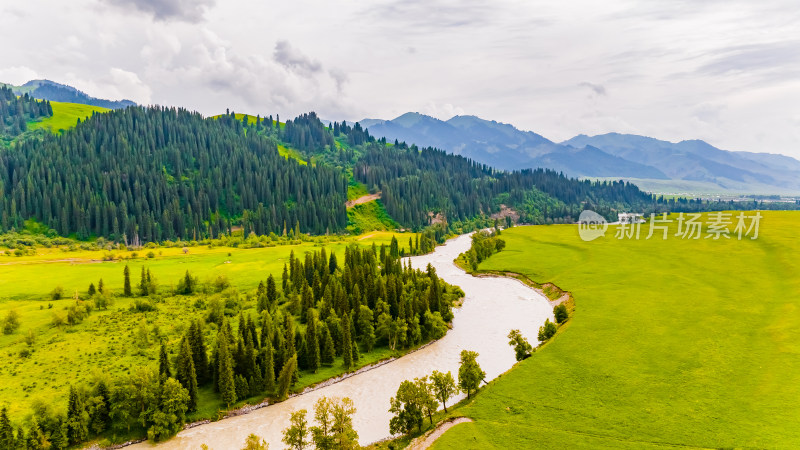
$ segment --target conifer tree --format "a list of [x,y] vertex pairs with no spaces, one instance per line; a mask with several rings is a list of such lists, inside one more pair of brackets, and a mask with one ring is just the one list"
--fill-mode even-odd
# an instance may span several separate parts
[[126,265],[123,272],[124,274],[124,282],[123,295],[126,297],[131,297],[132,295],[131,283],[130,278],[130,270],[128,265]]
[[275,280],[272,274],[270,274],[267,280],[266,293],[269,308],[273,308],[277,301],[277,289]]
[[235,403],[237,398],[233,367],[233,362],[228,343],[228,337],[225,332],[220,332],[218,339],[218,348],[217,352],[218,362],[218,388],[223,402],[228,407]]
[[86,412],[83,400],[83,396],[79,393],[75,387],[71,385],[69,395],[67,413],[67,439],[70,444],[76,444],[85,441],[88,436],[88,413]]
[[189,342],[196,373],[198,385],[204,385],[210,381],[208,371],[209,363],[203,336],[201,320],[196,320],[190,325],[189,334]]
[[275,375],[274,362],[273,349],[271,340],[267,339],[261,351],[262,353],[262,359],[261,357],[262,365],[261,369],[263,376],[263,391],[270,393],[274,391],[275,387]]
[[194,361],[191,348],[186,337],[182,338],[176,364],[176,378],[188,392],[189,396],[188,411],[195,411],[197,404],[198,386]]
[[7,413],[7,408],[4,406],[0,411],[0,448],[14,449],[15,445],[14,431]]
[[321,325],[322,333],[322,341],[321,356],[320,356],[322,364],[331,365],[334,363],[335,357],[335,345],[327,326],[324,324]]
[[162,342],[160,347],[159,360],[159,375],[161,380],[163,381],[172,376],[166,347],[166,344]]
[[147,279],[147,274],[146,270],[144,266],[142,266],[141,272],[141,276],[139,286],[138,286],[140,293],[141,296],[147,296],[149,292],[149,283]]
[[307,313],[307,324],[305,340],[306,348],[306,364],[309,370],[316,374],[320,364],[320,349],[317,331],[317,321],[313,309],[309,309]]
[[293,384],[293,378],[297,368],[297,356],[296,354],[289,358],[282,369],[278,378],[277,394],[278,398],[283,399],[287,398],[290,389]]
[[349,316],[345,313],[342,320],[342,342],[343,364],[344,369],[349,371],[354,366],[353,355],[352,340],[349,323],[350,323]]

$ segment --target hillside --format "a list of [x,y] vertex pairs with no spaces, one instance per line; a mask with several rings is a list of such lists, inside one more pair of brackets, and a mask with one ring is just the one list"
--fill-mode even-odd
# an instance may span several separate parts
[[50,102],[53,112],[52,116],[28,123],[28,130],[45,129],[52,133],[60,132],[75,127],[79,120],[83,121],[90,117],[95,113],[102,113],[110,111],[110,109],[100,107],[81,104],[56,102]]

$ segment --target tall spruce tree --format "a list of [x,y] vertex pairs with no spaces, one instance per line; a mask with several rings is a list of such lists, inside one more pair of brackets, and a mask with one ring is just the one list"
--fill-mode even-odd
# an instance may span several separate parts
[[194,361],[191,348],[185,335],[181,341],[176,364],[176,378],[188,392],[189,396],[188,411],[194,411],[197,406],[198,386]]
[[189,329],[189,342],[196,372],[198,385],[204,385],[211,381],[208,370],[209,362],[203,335],[202,324],[199,319],[192,322]]
[[131,283],[130,278],[130,270],[128,265],[126,265],[123,272],[124,276],[124,280],[123,295],[126,297],[131,297],[132,295]]
[[163,381],[172,376],[169,361],[166,345],[163,341],[160,347],[159,358],[159,375],[161,380]]
[[354,364],[353,357],[353,342],[349,325],[350,321],[349,316],[345,314],[342,320],[342,342],[343,364],[344,370],[351,370]]
[[84,441],[88,438],[88,414],[85,409],[83,395],[71,384],[68,401],[67,416],[67,439],[70,444],[77,444]]
[[316,373],[320,365],[320,349],[317,328],[317,320],[313,309],[309,309],[307,313],[307,324],[305,340],[306,348],[306,364],[309,370]]
[[218,364],[218,387],[223,403],[228,407],[235,403],[237,398],[233,366],[233,359],[230,352],[227,333],[220,332],[218,338],[218,348],[217,352]]

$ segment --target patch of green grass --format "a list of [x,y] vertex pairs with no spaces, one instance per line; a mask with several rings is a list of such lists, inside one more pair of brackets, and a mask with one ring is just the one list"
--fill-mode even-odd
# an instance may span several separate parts
[[287,159],[291,158],[297,160],[299,164],[304,165],[308,164],[299,150],[288,147],[280,143],[277,145],[280,155]]
[[29,130],[44,129],[54,133],[69,129],[76,126],[78,118],[83,121],[95,112],[102,113],[110,111],[109,109],[95,106],[71,103],[51,102],[54,116],[36,121],[29,122],[28,125]]
[[615,240],[615,226],[604,237],[587,243],[579,239],[575,225],[519,227],[502,232],[508,247],[483,263],[481,269],[515,271],[539,282],[551,282],[573,294],[576,310],[566,329],[529,358],[484,388],[472,402],[452,413],[473,418],[476,422],[455,427],[436,442],[435,449],[492,448],[644,448],[670,446],[707,447],[800,448],[800,331],[800,242],[795,234],[800,218],[798,212],[764,212],[758,240],[683,240],[670,235],[670,239]]
[[386,211],[380,200],[375,200],[369,202],[356,205],[347,210],[348,220],[348,224],[347,228],[351,233],[358,234],[375,230],[384,231],[398,228],[399,224],[392,219]]
[[347,197],[348,201],[356,199],[369,194],[369,192],[365,184],[361,183],[357,181],[351,177],[348,184],[348,193]]

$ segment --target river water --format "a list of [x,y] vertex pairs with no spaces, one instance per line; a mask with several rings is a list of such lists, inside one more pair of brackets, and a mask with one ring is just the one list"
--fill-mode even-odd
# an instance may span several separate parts
[[[414,268],[424,269],[429,262],[435,267],[438,275],[448,283],[460,286],[466,294],[462,307],[454,310],[453,329],[437,342],[389,363],[325,387],[243,415],[187,429],[168,441],[157,445],[158,449],[198,449],[203,443],[216,450],[241,448],[250,432],[265,438],[272,450],[286,447],[281,441],[282,430],[288,426],[290,413],[294,410],[305,409],[309,411],[308,420],[312,421],[314,404],[322,396],[352,398],[357,411],[352,420],[362,446],[389,436],[389,402],[402,381],[428,375],[434,370],[451,371],[457,381],[460,350],[467,349],[479,352],[478,362],[486,373],[486,381],[493,379],[510,368],[515,362],[514,351],[508,344],[507,335],[511,329],[519,329],[535,346],[538,329],[547,318],[553,319],[551,307],[546,299],[517,280],[506,278],[473,277],[454,265],[453,260],[461,253],[469,249],[471,242],[470,235],[463,235],[450,240],[431,254],[409,258]],[[141,443],[132,448],[150,448],[153,444]]]

